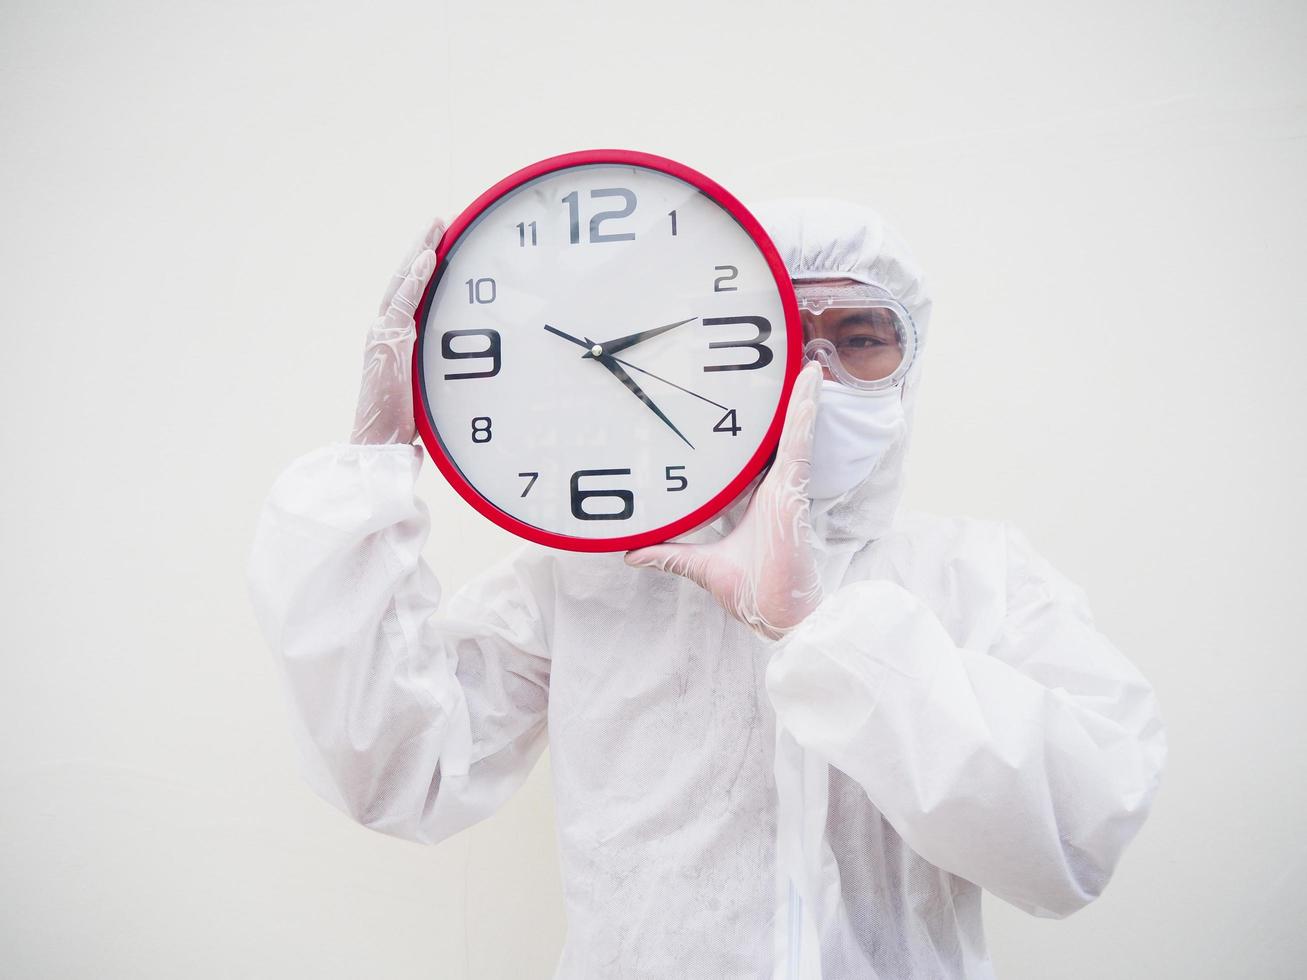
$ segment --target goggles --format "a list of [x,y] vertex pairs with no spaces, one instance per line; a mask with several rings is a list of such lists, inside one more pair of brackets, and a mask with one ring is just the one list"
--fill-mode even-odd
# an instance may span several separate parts
[[888,292],[877,286],[847,281],[798,281],[794,286],[804,330],[804,359],[819,361],[836,380],[850,388],[866,392],[881,391],[897,387],[910,368],[917,350],[917,332],[910,315]]

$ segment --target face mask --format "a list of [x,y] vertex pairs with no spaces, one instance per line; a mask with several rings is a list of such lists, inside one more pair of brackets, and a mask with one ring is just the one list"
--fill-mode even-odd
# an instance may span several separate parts
[[906,425],[900,390],[895,388],[873,393],[856,392],[838,382],[823,380],[815,425],[809,495],[815,501],[828,500],[843,495],[871,475],[887,451],[902,438]]

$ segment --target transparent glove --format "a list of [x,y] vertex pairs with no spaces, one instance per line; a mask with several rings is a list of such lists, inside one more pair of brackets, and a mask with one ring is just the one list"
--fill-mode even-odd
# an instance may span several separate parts
[[392,278],[379,306],[378,316],[371,326],[365,348],[363,373],[351,442],[358,444],[411,443],[416,435],[412,397],[411,362],[415,331],[414,313],[435,267],[435,248],[444,232],[446,223],[437,218],[409,251],[408,256]]
[[638,567],[650,567],[686,577],[711,593],[728,613],[767,639],[778,639],[798,625],[823,599],[807,490],[811,464],[811,450],[822,372],[820,365],[812,363],[800,373],[793,390],[775,460],[750,501],[742,522],[722,540],[706,545],[662,544],[627,552],[626,563]]

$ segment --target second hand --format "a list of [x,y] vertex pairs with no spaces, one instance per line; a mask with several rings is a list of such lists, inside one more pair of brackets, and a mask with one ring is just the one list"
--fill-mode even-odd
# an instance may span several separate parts
[[613,360],[625,366],[662,382],[726,411],[731,410],[727,407],[678,384],[637,366],[619,357],[613,356]]

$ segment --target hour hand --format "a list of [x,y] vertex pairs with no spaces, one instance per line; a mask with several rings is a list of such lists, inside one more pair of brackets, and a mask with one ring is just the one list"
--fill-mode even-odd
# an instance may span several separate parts
[[591,349],[594,345],[590,342],[577,338],[558,329],[548,324],[544,324],[544,329],[562,338],[587,349]]
[[[697,319],[699,317],[692,317],[677,322],[653,328],[637,333],[618,338],[597,344],[602,350],[602,354],[611,355],[619,352],[627,348]],[[592,351],[582,357],[595,357],[600,356]]]

